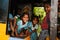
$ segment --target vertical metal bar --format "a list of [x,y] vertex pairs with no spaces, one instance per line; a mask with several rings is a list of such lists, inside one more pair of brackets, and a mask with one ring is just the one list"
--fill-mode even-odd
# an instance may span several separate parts
[[51,0],[51,8],[50,19],[51,24],[50,25],[50,40],[56,40],[57,30],[57,10],[58,6],[57,8],[58,4],[58,0]]

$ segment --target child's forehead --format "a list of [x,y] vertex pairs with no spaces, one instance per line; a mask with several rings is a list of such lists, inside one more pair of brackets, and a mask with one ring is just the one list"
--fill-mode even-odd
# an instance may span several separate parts
[[30,16],[28,14],[24,14],[24,16]]
[[26,13],[24,16],[28,16]]
[[34,18],[33,20],[38,20],[38,18]]

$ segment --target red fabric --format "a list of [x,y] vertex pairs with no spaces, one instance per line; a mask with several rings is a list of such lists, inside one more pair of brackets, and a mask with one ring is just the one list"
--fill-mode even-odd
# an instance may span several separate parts
[[[47,14],[43,20],[42,24],[41,25],[42,29],[45,30],[43,29],[48,29],[48,24],[47,20],[50,19],[49,14]],[[48,17],[48,18],[47,19],[47,17]]]

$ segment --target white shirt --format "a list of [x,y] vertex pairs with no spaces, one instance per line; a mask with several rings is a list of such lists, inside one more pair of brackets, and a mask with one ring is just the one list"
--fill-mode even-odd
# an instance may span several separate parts
[[31,29],[33,30],[38,29],[38,25],[36,24],[34,28],[32,24],[32,28]]

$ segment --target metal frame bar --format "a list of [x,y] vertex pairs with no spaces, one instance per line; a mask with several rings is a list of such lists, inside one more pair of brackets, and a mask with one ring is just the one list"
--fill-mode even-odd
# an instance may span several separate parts
[[50,19],[50,24],[51,22],[50,27],[50,40],[56,40],[57,32],[57,12],[58,4],[58,0],[51,0],[51,8]]

